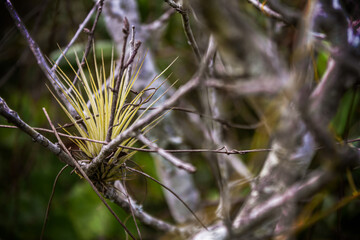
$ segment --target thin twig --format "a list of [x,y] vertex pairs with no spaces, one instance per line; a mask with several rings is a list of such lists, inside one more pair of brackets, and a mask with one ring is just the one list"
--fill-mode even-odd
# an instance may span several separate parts
[[174,8],[170,8],[164,13],[156,20],[148,24],[142,26],[143,32],[147,33],[151,32],[150,33],[156,32],[159,29],[163,27],[168,21],[171,16],[175,13],[175,9]]
[[[164,109],[166,110],[179,111],[198,115],[203,118],[207,118],[217,122],[229,128],[246,129],[252,130],[257,128],[264,124],[264,121],[256,122],[258,123],[246,124],[240,124],[228,121],[222,118],[214,117],[211,116],[203,113],[201,113],[196,110],[180,107],[168,107]],[[79,123],[83,122],[83,119],[79,119],[75,121],[75,123],[67,123],[56,128],[57,129],[62,129],[67,128],[72,126],[76,123]],[[141,107],[137,110],[148,110],[146,111],[152,110],[156,110],[157,108],[158,107],[153,107],[147,108]],[[98,115],[94,115],[93,117],[98,117]],[[85,118],[90,120],[90,117]]]
[[[230,150],[225,147],[220,147],[222,148],[214,149],[164,149],[165,152],[170,153],[179,153],[177,154],[184,153],[213,153],[231,155],[238,154],[242,155],[250,153],[267,152],[271,151],[273,149],[260,149],[240,150],[232,149]],[[107,146],[108,142],[86,138],[76,136],[72,136],[67,134],[60,133],[58,132],[59,136],[66,137],[71,139],[75,139],[79,140],[92,142],[102,144]],[[118,148],[122,148],[132,150],[143,152],[151,152],[149,153],[157,152],[157,150],[148,149],[132,147],[127,146],[123,145],[118,145]],[[32,128],[35,130],[42,131],[50,133],[54,133],[54,131],[48,129],[40,128]],[[0,128],[10,128],[15,129],[19,127],[7,125],[0,125]],[[347,142],[356,142],[360,141],[360,137],[359,139],[348,140]]]
[[131,199],[129,194],[125,185],[125,181],[127,176],[126,177],[126,173],[125,173],[123,181],[124,190],[124,194],[129,204],[130,212],[133,219],[134,223],[136,227],[137,232],[140,239],[141,240],[142,240],[141,233],[135,217],[135,213],[133,212],[135,212],[132,204],[132,199]]
[[130,208],[133,208],[135,216],[143,223],[153,227],[153,228],[161,230],[165,232],[181,232],[182,229],[173,225],[162,220],[152,216],[143,210],[143,208],[141,205],[137,205],[134,201],[131,201],[131,207],[129,203],[129,202],[124,199],[124,198],[119,196],[119,187],[115,186],[121,182],[119,181],[115,181],[114,186],[112,187],[108,187],[105,191],[105,196],[119,206],[130,211]]
[[58,145],[54,144],[49,140],[45,137],[36,131],[19,117],[19,115],[13,110],[9,108],[4,100],[0,97],[0,115],[1,115],[6,118],[8,122],[12,123],[31,137],[33,141],[38,143],[49,150],[57,156],[58,156],[61,161],[71,166],[74,166],[70,158]]
[[[88,36],[88,39],[83,57],[78,70],[73,81],[73,85],[75,85],[79,75],[81,69],[85,64],[86,59],[89,53],[94,41],[94,34],[97,23],[101,14],[103,8],[104,0],[100,0],[98,6],[98,8],[96,16],[93,24],[91,30],[87,32]],[[72,89],[70,87],[69,91],[70,93]],[[95,49],[94,50],[95,52]]]
[[272,95],[277,94],[285,87],[285,83],[280,79],[276,78],[272,78],[268,79],[262,78],[264,79],[253,79],[249,81],[240,80],[233,83],[226,83],[219,79],[209,79],[205,82],[205,86],[217,88],[226,91],[235,96],[261,95]]
[[124,164],[125,169],[130,171],[133,172],[137,173],[146,177],[159,184],[160,185],[175,196],[191,213],[200,224],[207,230],[209,229],[205,226],[205,225],[197,216],[194,212],[179,196],[173,191],[168,187],[163,184],[151,176],[142,171],[140,171],[136,169],[129,167],[125,165]]
[[[259,123],[247,124],[239,124],[231,122],[221,118],[211,116],[206,114],[200,113],[195,110],[179,107],[171,107],[173,108],[169,108],[169,110],[180,111],[195,114],[199,115],[201,117],[210,119],[219,123],[225,126],[230,128],[245,129],[255,129],[262,125],[263,125],[263,121],[257,122]],[[151,110],[152,108],[148,109]]]
[[111,139],[113,130],[113,126],[115,117],[115,113],[119,94],[120,87],[123,76],[124,70],[125,70],[124,66],[124,62],[126,51],[127,40],[129,35],[129,23],[126,17],[124,19],[124,25],[122,30],[123,34],[123,45],[121,58],[120,63],[120,67],[118,76],[117,76],[114,88],[112,91],[113,96],[112,97],[111,110],[110,114],[109,125],[106,137],[106,142],[109,142]]
[[276,12],[263,3],[261,3],[257,0],[246,0],[251,4],[257,9],[264,13],[268,16],[275,19],[283,22],[287,24],[289,24],[289,22],[280,14]]
[[[292,8],[286,5],[285,3],[279,2],[279,0],[268,0],[267,2],[270,7],[279,14],[285,19],[286,19],[286,23],[293,24],[291,25],[296,25],[302,20],[302,16],[300,11],[295,10]],[[331,1],[326,1],[324,2],[328,2],[332,5]]]
[[147,138],[142,134],[138,134],[136,137],[136,138],[155,151],[165,159],[175,166],[181,169],[183,169],[189,172],[195,172],[196,170],[196,168],[192,165],[188,163],[186,163],[182,161],[168,152],[167,152],[163,149],[157,146],[158,145]]
[[138,49],[140,48],[141,44],[141,42],[139,41],[137,41],[134,46],[134,49],[132,51],[128,60],[124,66],[124,69],[129,67],[129,65],[133,63],[134,60],[136,55],[137,55]]
[[81,174],[83,176],[93,189],[103,203],[108,209],[111,213],[121,225],[125,231],[129,234],[132,239],[136,239],[133,235],[126,226],[125,226],[117,215],[111,208],[100,193],[96,187],[86,174],[77,161],[73,158],[71,154],[68,150],[63,143],[54,126],[45,108],[43,108],[44,113],[49,123],[55,134],[55,135],[59,142],[59,144],[63,149],[70,157],[73,163]]
[[[130,56],[132,56],[134,55],[135,58],[134,51],[135,53],[135,40],[136,30],[134,25],[132,26],[131,37],[129,42],[130,48]],[[130,79],[132,72],[132,64],[133,60],[130,62],[129,62],[127,74],[128,79]],[[136,52],[138,50],[137,48]]]
[[[66,54],[70,48],[74,43],[79,36],[82,31],[83,30],[90,19],[96,8],[99,5],[100,1],[100,0],[93,6],[93,7],[88,14],[82,23],[80,24],[78,29],[73,37],[65,48],[60,55],[51,69],[52,72],[54,72],[57,67],[62,59]],[[94,23],[95,25],[95,22]]]
[[54,195],[55,189],[58,179],[63,172],[69,165],[66,164],[59,172],[56,177],[54,181],[52,189],[49,200],[47,206],[44,221],[40,237],[40,240],[42,240],[44,235],[46,225],[50,208],[52,201]]
[[201,60],[201,56],[199,48],[194,37],[193,33],[191,29],[189,17],[188,12],[189,10],[183,6],[174,2],[173,0],[165,0],[168,4],[178,12],[180,13],[182,17],[183,27],[189,44],[192,48],[195,54],[197,61],[200,62]]
[[61,82],[58,78],[55,73],[52,72],[44,56],[36,42],[33,39],[16,11],[13,6],[10,0],[6,0],[5,4],[10,14],[14,21],[16,26],[26,40],[28,44],[36,59],[37,63],[45,75],[52,85],[56,92],[59,97],[66,106],[70,113],[73,117],[77,116],[77,113],[73,107],[69,102],[63,92],[61,88]]

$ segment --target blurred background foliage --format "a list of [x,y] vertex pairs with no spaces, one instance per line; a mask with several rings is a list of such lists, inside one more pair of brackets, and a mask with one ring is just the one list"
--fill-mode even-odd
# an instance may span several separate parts
[[[63,165],[55,156],[32,142],[28,136],[17,130],[0,128],[0,210],[0,239],[39,239],[47,204],[55,177]],[[26,43],[15,27],[5,8],[2,4],[0,10],[1,21],[0,30],[0,95],[30,126],[50,128],[41,108],[45,107],[54,122],[59,123],[68,121],[46,87],[47,80],[39,68]],[[58,180],[45,232],[45,239],[126,239],[120,226],[99,200],[87,183],[67,169]],[[27,1],[13,0],[13,4],[46,56],[55,59],[60,53],[58,46],[65,47],[93,5],[93,1],[85,0],[74,1],[66,0],[31,0]],[[175,57],[179,56],[179,60],[171,68],[173,75],[171,81],[179,79],[178,85],[190,78],[196,70],[192,52],[183,33],[181,19],[177,14],[170,18],[163,36],[154,36],[150,46],[154,53],[159,69],[165,68]],[[358,197],[339,210],[335,210],[299,234],[300,239],[328,239],[338,235],[342,239],[357,239],[358,229],[352,226],[360,221],[360,202]],[[359,88],[347,93],[332,124],[334,134],[340,139],[359,138],[360,130]],[[171,221],[160,186],[153,182],[138,176],[130,176],[127,185],[148,212],[163,219]],[[204,200],[204,206],[211,207],[218,199],[218,194],[213,177],[201,154],[193,154],[191,158],[198,170],[194,177]],[[227,137],[234,139],[233,149],[267,148],[271,137],[264,126],[254,130],[227,130]],[[338,194],[331,194],[326,190],[319,195],[321,199],[316,205],[314,198],[303,204],[312,204],[314,212],[321,212],[332,207],[341,199],[352,194],[348,177],[342,175],[338,184],[333,186]],[[259,121],[256,110],[251,107],[251,99],[233,99],[224,95],[228,102],[226,111],[239,113],[230,120],[239,123],[247,123]],[[163,13],[167,6],[159,1],[138,0],[139,8],[143,22],[151,22]],[[110,61],[112,44],[102,19],[97,26],[96,32],[97,48],[103,49],[106,63]],[[156,172],[151,155],[144,153],[137,153],[133,160],[147,173],[156,178]],[[260,169],[265,153],[254,153],[243,157],[255,173]],[[292,46],[293,29],[289,29],[286,36],[278,36],[279,49],[286,54]],[[319,77],[324,73],[329,55],[325,52],[317,52],[314,59]],[[250,5],[246,5],[246,11],[265,30],[267,28],[265,18]],[[136,232],[133,221],[121,208],[110,203],[132,232]],[[160,239],[160,233],[140,223],[143,239]],[[83,32],[74,47],[81,57],[87,37]],[[360,186],[360,169],[355,169],[351,178],[356,186]],[[201,41],[203,37],[193,24],[195,37]],[[74,55],[71,50],[67,56],[74,65]],[[71,70],[64,61],[60,65],[66,71]],[[0,117],[0,124],[8,124],[4,119]],[[52,134],[44,134],[54,141]],[[245,188],[239,202],[247,192]],[[321,164],[315,160],[313,166]],[[197,100],[194,95],[191,100]]]

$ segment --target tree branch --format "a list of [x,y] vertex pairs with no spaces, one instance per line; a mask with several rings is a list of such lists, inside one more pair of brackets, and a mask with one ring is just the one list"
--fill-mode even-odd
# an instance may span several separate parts
[[182,5],[176,3],[172,0],[165,0],[168,4],[178,12],[181,14],[182,18],[183,26],[185,32],[186,38],[187,36],[188,43],[192,48],[192,49],[195,54],[197,61],[200,62],[202,57],[201,56],[200,51],[193,34],[190,24],[189,16],[188,14],[189,10]]
[[[54,72],[57,67],[62,59],[66,54],[70,48],[75,42],[78,37],[83,30],[90,19],[96,8],[99,5],[100,1],[101,0],[98,0],[96,4],[94,6],[90,11],[84,20],[79,26],[78,30],[76,32],[73,37],[65,48],[60,55],[51,69],[52,72]],[[78,72],[77,74],[79,74]]]
[[39,143],[57,156],[58,156],[61,161],[70,166],[75,166],[71,160],[71,157],[65,152],[61,149],[59,145],[53,143],[45,137],[36,131],[21,119],[17,113],[13,110],[9,108],[4,100],[0,97],[0,115],[7,119],[8,122],[12,123],[20,129],[31,137],[33,141]]
[[186,163],[182,161],[168,152],[167,152],[163,149],[158,147],[156,143],[153,142],[148,139],[142,134],[139,134],[135,137],[149,147],[175,166],[186,171],[191,172],[195,172],[196,170],[196,168],[192,165],[188,163]]
[[45,75],[52,85],[56,92],[59,97],[65,105],[73,117],[77,116],[77,112],[75,110],[69,102],[63,92],[61,87],[62,85],[61,81],[58,78],[55,73],[52,72],[39,47],[33,39],[16,11],[13,6],[10,0],[5,0],[5,4],[10,14],[14,21],[16,26],[23,36],[27,42],[36,59],[37,63]]

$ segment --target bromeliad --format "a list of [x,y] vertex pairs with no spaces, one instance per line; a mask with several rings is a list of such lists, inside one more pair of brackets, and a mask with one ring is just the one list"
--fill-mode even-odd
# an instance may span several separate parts
[[[89,63],[86,60],[86,68],[81,67],[78,56],[75,54],[78,67],[81,73],[77,75],[79,82],[76,87],[64,71],[58,68],[57,73],[63,81],[60,87],[67,99],[76,111],[79,116],[73,117],[66,107],[55,97],[70,120],[77,130],[77,133],[71,133],[63,128],[69,135],[76,136],[80,136],[85,139],[100,141],[104,142],[109,128],[112,128],[111,140],[118,135],[141,118],[159,99],[163,95],[152,101],[153,96],[158,89],[153,90],[149,88],[171,65],[171,64],[160,74],[150,81],[148,85],[139,93],[135,93],[131,90],[139,74],[144,60],[135,65],[134,71],[130,73],[126,68],[120,80],[120,86],[114,114],[114,122],[113,127],[109,125],[110,120],[111,106],[114,95],[114,88],[116,79],[116,66],[112,55],[108,77],[106,73],[103,54],[101,51],[101,67],[97,64],[94,47],[94,67],[92,70]],[[133,146],[137,140],[134,138],[128,138],[123,141],[118,149],[107,157],[94,176],[92,176],[93,180],[98,181],[103,183],[120,179],[122,175],[121,167],[123,163],[130,159],[136,152],[127,148]],[[75,139],[71,139],[80,151],[73,151],[74,158],[79,161],[90,162],[99,154],[103,144],[98,142]],[[156,125],[161,118],[161,116],[140,130],[146,132]],[[66,58],[65,58],[75,74],[77,73]],[[143,111],[138,113],[141,108]]]

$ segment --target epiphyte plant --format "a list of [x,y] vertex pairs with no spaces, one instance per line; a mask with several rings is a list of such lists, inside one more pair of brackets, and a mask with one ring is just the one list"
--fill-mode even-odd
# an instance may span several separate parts
[[[144,89],[137,93],[131,90],[137,79],[144,60],[137,62],[132,73],[129,67],[125,68],[121,77],[117,77],[116,68],[118,70],[112,54],[110,65],[110,69],[108,75],[106,75],[105,63],[102,50],[101,53],[101,65],[97,64],[95,46],[94,48],[94,61],[92,69],[88,61],[85,61],[85,68],[81,66],[78,56],[75,54],[79,72],[77,73],[66,57],[65,58],[79,80],[78,84],[74,84],[64,71],[57,67],[57,73],[63,81],[59,86],[69,102],[76,112],[78,116],[73,116],[65,106],[57,99],[60,105],[76,129],[77,133],[73,133],[63,128],[69,135],[82,137],[82,139],[70,138],[78,148],[72,151],[73,157],[78,161],[86,164],[91,162],[100,152],[102,147],[106,143],[107,133],[111,133],[110,140],[114,138],[135,123],[159,100],[162,95],[156,99],[152,99],[158,88],[154,89],[150,89],[151,85],[171,66],[171,64],[161,73],[152,79]],[[91,178],[95,181],[104,184],[120,179],[122,175],[121,166],[137,152],[131,149],[138,139],[130,137],[121,142],[120,146],[116,151],[112,153],[102,162],[101,166]],[[141,129],[140,132],[145,133],[155,126],[161,118],[161,116]],[[117,96],[115,109],[113,113],[114,120],[112,125],[110,120],[113,100]],[[117,94],[115,94],[115,86],[117,80],[121,80]]]

